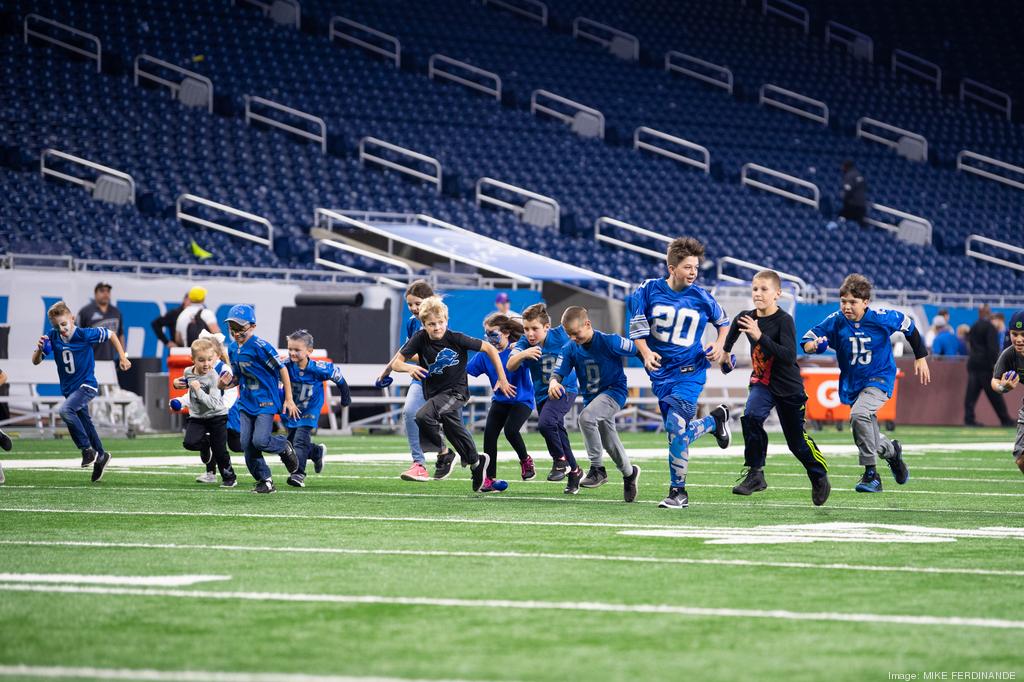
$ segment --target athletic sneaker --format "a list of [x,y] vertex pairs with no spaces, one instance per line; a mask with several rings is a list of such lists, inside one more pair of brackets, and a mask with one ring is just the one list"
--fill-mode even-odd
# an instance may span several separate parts
[[894,455],[886,460],[891,470],[897,484],[902,485],[908,481],[909,477],[909,471],[902,457],[902,446],[899,440],[893,440]]
[[576,468],[568,472],[566,476],[567,484],[563,493],[573,495],[578,494],[583,473],[581,468],[577,466]]
[[814,506],[821,506],[826,502],[830,494],[831,488],[830,482],[827,475],[823,475],[811,482],[812,486],[812,490],[811,495]]
[[4,431],[0,430],[0,449],[3,449],[5,451],[10,451],[12,448],[12,440]]
[[531,480],[536,477],[536,472],[533,459],[528,455],[525,460],[520,460],[521,468],[521,476],[523,481]]
[[218,481],[216,473],[208,471],[195,478],[196,483],[211,484],[216,484]]
[[480,492],[484,493],[497,492],[502,492],[508,489],[508,482],[501,479],[493,479],[487,478]]
[[472,480],[472,488],[474,492],[480,492],[482,489],[487,478],[486,473],[487,468],[490,462],[490,456],[485,453],[480,453],[476,463],[471,466]]
[[567,462],[565,457],[556,459],[553,461],[551,470],[547,478],[548,481],[555,482],[563,480],[566,476],[567,470]]
[[101,452],[96,455],[93,466],[93,470],[91,478],[92,482],[99,482],[103,476],[105,468],[112,457],[108,452]]
[[324,460],[327,453],[327,449],[325,444],[316,444],[313,450],[313,456],[311,457],[314,467],[314,472],[318,474],[322,472],[324,464]]
[[96,451],[91,447],[82,450],[82,459],[81,468],[86,468],[91,465],[95,461],[96,455]]
[[236,487],[237,483],[237,477],[227,477],[223,479],[220,487],[225,488],[232,488]]
[[720,448],[724,449],[729,447],[731,440],[731,431],[729,425],[729,416],[730,412],[728,406],[721,404],[709,412],[715,421],[713,433]]
[[258,482],[252,491],[253,493],[262,494],[270,494],[276,492],[276,489],[271,478],[263,481]]
[[454,462],[456,457],[455,453],[449,450],[443,453],[439,453],[435,465],[434,479],[439,480],[444,480],[448,478],[452,471]]
[[763,469],[758,467],[748,467],[745,472],[745,476],[742,481],[732,489],[733,494],[748,496],[756,492],[765,490],[767,486],[763,473]]
[[607,482],[608,478],[606,470],[604,466],[591,466],[587,474],[580,483],[581,486],[587,488],[595,488],[599,487]]
[[641,471],[639,466],[633,465],[632,474],[623,478],[624,492],[624,502],[631,503],[635,501],[637,496],[637,487]]
[[680,509],[688,507],[688,493],[684,487],[670,487],[668,496],[659,504],[659,508]]
[[865,472],[860,481],[855,487],[856,492],[860,492],[871,493],[882,492],[882,483],[876,471],[873,475]]
[[290,474],[294,473],[298,468],[298,460],[292,443],[286,440],[284,449],[280,455],[281,460]]
[[401,479],[408,481],[426,482],[431,478],[429,473],[422,463],[414,462],[410,468],[401,474]]
[[301,488],[305,487],[305,474],[297,471],[289,476],[287,480],[287,484],[291,486]]

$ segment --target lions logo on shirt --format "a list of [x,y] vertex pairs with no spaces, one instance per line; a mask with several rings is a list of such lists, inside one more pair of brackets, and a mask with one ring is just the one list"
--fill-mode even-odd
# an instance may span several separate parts
[[459,365],[459,357],[457,352],[450,348],[444,348],[438,354],[434,362],[429,365],[429,371],[430,375],[441,374],[449,367]]

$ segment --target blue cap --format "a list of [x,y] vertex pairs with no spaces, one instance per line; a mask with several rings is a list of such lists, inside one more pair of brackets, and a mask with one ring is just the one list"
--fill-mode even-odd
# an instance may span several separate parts
[[231,307],[228,313],[227,321],[233,321],[246,324],[256,324],[255,312],[253,306],[245,304],[239,304]]
[[1008,327],[1008,331],[1024,331],[1024,310],[1016,311],[1011,318]]

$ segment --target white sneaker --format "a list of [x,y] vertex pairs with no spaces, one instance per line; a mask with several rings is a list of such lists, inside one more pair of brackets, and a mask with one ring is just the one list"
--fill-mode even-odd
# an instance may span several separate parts
[[215,472],[206,472],[199,476],[194,480],[198,483],[210,484],[214,484],[218,483],[218,479]]

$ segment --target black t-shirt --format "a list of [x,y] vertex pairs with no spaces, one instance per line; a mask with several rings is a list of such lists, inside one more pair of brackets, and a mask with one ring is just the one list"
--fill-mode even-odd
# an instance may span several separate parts
[[744,311],[735,317],[730,325],[724,348],[725,352],[730,352],[741,334],[738,324],[739,317],[747,316],[756,320],[762,335],[756,344],[747,336],[751,346],[751,357],[753,368],[750,379],[750,385],[760,384],[768,387],[773,395],[781,397],[803,396],[804,386],[796,360],[797,355],[795,325],[793,318],[786,312],[780,309],[771,315],[764,317],[757,317],[756,310]]
[[996,362],[993,369],[993,379],[1001,379],[1003,374],[1009,371],[1014,371],[1024,379],[1024,356],[1017,353],[1015,349],[1011,346],[1003,350]]
[[[84,328],[101,327],[108,329],[112,335],[123,336],[123,330],[122,315],[119,309],[114,305],[110,304],[104,314],[94,301],[86,305],[79,311],[77,325]],[[94,345],[94,356],[96,360],[114,360],[116,356],[113,346],[107,342]]]
[[429,375],[423,380],[424,398],[429,399],[450,389],[460,394],[464,400],[468,397],[469,389],[466,369],[469,351],[480,351],[483,341],[448,329],[442,338],[436,341],[431,339],[425,329],[421,329],[412,335],[402,347],[400,352],[406,359],[418,355],[418,364],[429,371]]

